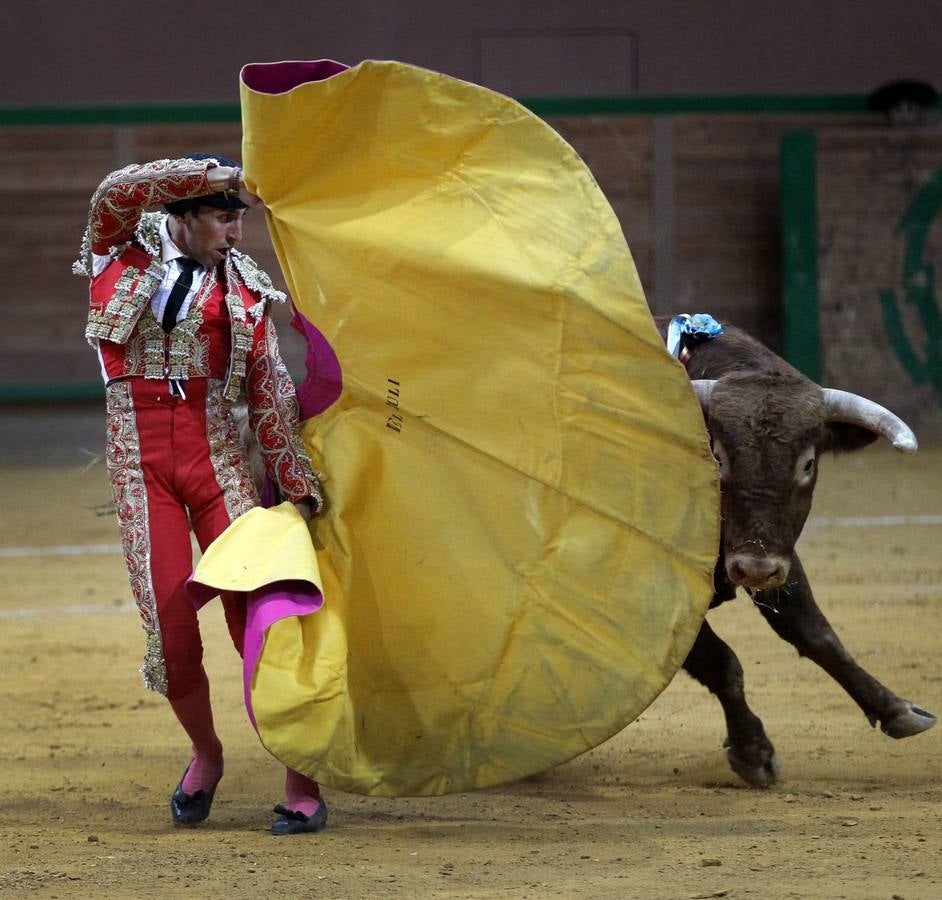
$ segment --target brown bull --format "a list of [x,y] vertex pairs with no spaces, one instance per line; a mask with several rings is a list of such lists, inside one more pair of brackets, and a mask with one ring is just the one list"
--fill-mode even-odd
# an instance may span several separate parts
[[[744,588],[776,633],[831,675],[860,707],[871,723],[895,739],[910,736],[930,728],[936,721],[931,713],[894,694],[857,664],[843,646],[817,604],[794,547],[809,513],[821,453],[855,451],[884,436],[899,450],[914,452],[917,443],[910,429],[887,409],[855,395],[819,387],[754,339],[737,329],[726,325],[723,335],[690,343],[682,358],[701,402],[721,480],[722,538],[711,607],[733,598],[738,587]],[[732,769],[751,786],[766,787],[776,781],[780,766],[761,722],[745,702],[742,668],[733,650],[704,622],[683,668],[716,695],[723,708],[727,726],[726,753]],[[657,321],[665,336],[670,319]]]

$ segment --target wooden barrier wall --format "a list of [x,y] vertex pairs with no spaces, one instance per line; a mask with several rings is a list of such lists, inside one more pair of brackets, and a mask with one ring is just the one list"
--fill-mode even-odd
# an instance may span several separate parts
[[[586,160],[621,221],[654,313],[707,312],[742,325],[776,348],[781,344],[781,261],[779,215],[779,148],[783,133],[827,122],[827,114],[748,114],[728,115],[573,115],[548,118]],[[86,222],[89,196],[107,172],[132,162],[208,150],[239,157],[240,131],[238,124],[10,126],[0,129],[0,186],[6,205],[0,251],[5,279],[5,326],[0,333],[0,390],[40,384],[90,384],[99,378],[96,358],[83,341],[87,285],[69,272]],[[281,281],[261,216],[249,221],[244,249]],[[301,351],[280,321],[283,348],[293,372],[300,373]],[[834,121],[846,124],[853,116],[835,114]]]
[[942,132],[937,129],[885,130],[834,129],[813,131],[816,162],[818,327],[821,379],[827,385],[861,393],[893,409],[913,427],[921,439],[942,438],[942,282],[937,275],[942,271]]

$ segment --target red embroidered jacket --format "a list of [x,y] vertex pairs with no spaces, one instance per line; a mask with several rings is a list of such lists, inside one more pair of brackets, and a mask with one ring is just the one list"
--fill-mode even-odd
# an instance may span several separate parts
[[[297,501],[310,496],[318,510],[323,504],[318,478],[298,437],[298,407],[293,382],[280,356],[274,326],[268,314],[268,301],[284,301],[285,295],[275,289],[269,277],[246,255],[232,249],[216,272],[208,272],[184,319],[167,335],[151,313],[150,302],[165,276],[159,233],[163,213],[144,213],[147,207],[213,192],[205,175],[214,162],[181,159],[129,166],[106,177],[93,196],[80,259],[72,269],[91,278],[89,315],[85,334],[91,343],[98,342],[108,380],[132,377],[185,379],[203,377],[225,380],[225,397],[236,401],[244,391],[250,417],[268,472],[286,499]],[[92,253],[115,257],[98,275],[94,275]]]

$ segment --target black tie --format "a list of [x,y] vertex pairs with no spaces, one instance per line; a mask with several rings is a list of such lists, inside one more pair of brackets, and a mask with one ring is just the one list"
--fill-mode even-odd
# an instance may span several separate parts
[[179,258],[180,272],[176,281],[170,293],[162,318],[162,326],[164,331],[168,333],[172,331],[185,298],[189,292],[193,279],[194,269],[199,265],[196,261],[186,258]]

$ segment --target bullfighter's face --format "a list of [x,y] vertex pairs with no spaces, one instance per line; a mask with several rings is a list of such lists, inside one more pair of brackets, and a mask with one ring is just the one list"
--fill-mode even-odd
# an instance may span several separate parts
[[169,222],[170,236],[179,249],[206,268],[213,268],[224,259],[228,252],[241,241],[243,236],[242,229],[245,209],[227,210],[201,206],[182,215],[171,215]]

